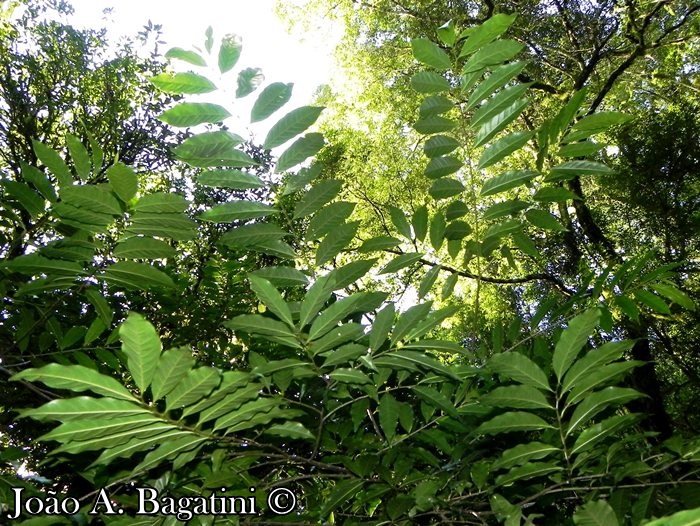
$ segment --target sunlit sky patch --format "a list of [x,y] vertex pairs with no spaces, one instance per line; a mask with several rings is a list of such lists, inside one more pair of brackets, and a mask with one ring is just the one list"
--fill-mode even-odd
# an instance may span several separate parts
[[[329,23],[315,26],[308,34],[289,34],[287,27],[275,14],[275,0],[199,0],[193,1],[171,0],[70,0],[76,12],[69,20],[74,25],[84,28],[107,27],[112,38],[127,35],[135,36],[150,21],[154,24],[161,24],[165,44],[161,48],[161,53],[174,46],[190,49],[196,46],[202,49],[206,27],[213,26],[215,40],[231,33],[241,36],[243,41],[243,52],[235,71],[247,67],[260,67],[265,75],[265,83],[276,82],[294,83],[293,97],[286,107],[290,109],[309,104],[316,89],[330,79],[333,68],[332,52],[339,36],[339,28]],[[246,115],[255,98],[254,94],[232,105],[231,100],[224,104],[235,116],[240,115],[240,123],[247,123]],[[250,128],[259,138],[274,121]],[[235,74],[226,77],[231,93],[235,90]],[[179,70],[191,69],[186,63],[172,65]],[[109,13],[105,12],[105,8],[113,8]]]

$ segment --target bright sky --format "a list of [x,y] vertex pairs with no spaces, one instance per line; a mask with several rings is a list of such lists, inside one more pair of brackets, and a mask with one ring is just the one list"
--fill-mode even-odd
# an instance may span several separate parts
[[[285,25],[275,14],[275,0],[198,0],[194,1],[172,0],[70,0],[76,12],[69,22],[81,27],[108,27],[112,39],[122,35],[135,35],[150,20],[155,24],[161,24],[166,45],[162,47],[162,53],[175,46],[191,49],[193,45],[203,48],[205,29],[211,25],[214,31],[215,45],[222,36],[231,32],[243,38],[243,52],[234,72],[246,67],[260,67],[265,75],[265,84],[278,81],[294,83],[293,98],[280,112],[280,116],[292,109],[309,103],[314,92],[318,86],[330,81],[333,68],[332,52],[340,35],[339,27],[320,21],[315,21],[313,30],[304,35],[290,35]],[[234,106],[229,103],[222,104],[235,114],[247,115],[257,93],[253,93]],[[252,128],[256,135],[266,133],[266,128],[274,124],[274,115],[266,126]],[[192,68],[188,64],[175,60],[174,67],[183,71]],[[105,15],[103,9],[113,7],[111,14]],[[235,76],[231,76],[232,90],[235,91]]]

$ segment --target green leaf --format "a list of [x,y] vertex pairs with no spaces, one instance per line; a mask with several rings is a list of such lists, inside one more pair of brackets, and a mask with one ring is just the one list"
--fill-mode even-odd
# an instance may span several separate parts
[[188,207],[188,203],[182,195],[174,193],[154,192],[145,195],[138,200],[134,206],[134,211],[141,213],[163,214],[168,213],[180,213],[185,211]]
[[562,157],[585,157],[595,153],[608,145],[604,143],[596,143],[589,141],[585,141],[581,142],[577,142],[563,146],[559,150],[556,154]]
[[162,259],[175,257],[177,253],[175,249],[166,242],[150,237],[131,237],[118,243],[114,249],[114,256],[119,258],[130,259]]
[[554,427],[541,418],[533,414],[525,412],[506,412],[487,421],[477,427],[474,433],[479,434],[493,435],[503,433],[519,431],[538,431]]
[[295,439],[301,439],[314,440],[315,436],[302,424],[298,422],[285,422],[283,423],[270,426],[264,430],[264,433],[279,436]]
[[484,99],[489,96],[502,87],[522,71],[527,63],[523,61],[519,61],[501,66],[495,68],[491,74],[474,90],[469,99],[466,109],[471,109]]
[[576,440],[571,450],[571,454],[576,454],[581,453],[592,448],[594,444],[615,433],[621,429],[627,427],[640,419],[640,416],[635,414],[626,414],[622,415],[615,415],[582,431]]
[[261,188],[266,185],[255,175],[238,170],[230,169],[216,169],[202,172],[197,179],[198,183],[205,186],[243,190],[253,188]]
[[585,139],[591,136],[608,130],[611,126],[621,124],[630,120],[632,116],[618,112],[598,112],[584,117],[575,123],[568,134],[563,138],[562,142],[566,143],[570,143]]
[[85,185],[81,186],[73,186],[61,189],[60,194],[62,200],[65,204],[73,206],[83,210],[88,210],[100,214],[116,216],[122,214],[122,210],[117,201],[105,188],[93,185]]
[[461,182],[455,179],[449,178],[441,178],[434,181],[429,190],[429,194],[435,199],[443,199],[457,195],[463,192],[465,188]]
[[487,142],[498,133],[503,130],[519,116],[529,103],[529,99],[522,99],[515,102],[493,117],[479,128],[475,137],[475,147],[481,146]]
[[264,223],[257,223],[255,224],[243,225],[230,230],[220,238],[223,244],[237,248],[244,248],[259,245],[277,240],[288,234],[276,225]]
[[[355,323],[346,323],[346,324],[333,328],[322,337],[316,340],[309,345],[309,352],[314,356],[325,353],[340,346],[349,342],[353,342],[364,336],[364,329],[362,325]],[[363,349],[354,357],[356,358],[365,353],[366,346],[359,345]],[[328,366],[328,360],[325,361],[324,366]],[[352,344],[345,346],[349,348]]]
[[432,219],[429,230],[429,236],[431,244],[435,250],[439,250],[444,240],[444,235],[446,228],[446,224],[445,215],[439,210]]
[[6,193],[10,196],[14,197],[25,210],[35,219],[45,211],[45,199],[29,186],[25,184],[14,181],[9,181],[0,181],[0,185],[5,188]]
[[517,84],[517,85],[506,88],[493,97],[487,100],[473,115],[471,121],[471,126],[474,128],[481,126],[509,107],[525,99],[522,98],[525,93],[531,84]]
[[574,524],[578,526],[618,526],[619,524],[614,510],[606,501],[599,500],[597,501],[591,501],[584,505],[577,508],[573,516]]
[[12,271],[33,276],[40,274],[45,274],[49,275],[53,274],[66,275],[73,277],[76,275],[85,275],[86,273],[80,264],[69,261],[64,261],[57,259],[49,259],[36,254],[29,254],[25,256],[19,256],[9,261],[0,262],[0,267],[4,267]]
[[554,408],[539,389],[528,385],[511,385],[498,387],[480,398],[482,402],[495,407],[500,407],[520,409],[539,409],[543,408],[553,410]]
[[120,432],[132,430],[137,430],[138,428],[160,423],[159,419],[151,413],[143,413],[125,417],[105,419],[96,418],[88,421],[80,420],[65,423],[58,426],[48,433],[38,438],[39,441],[47,441],[52,440],[64,443],[72,443],[100,438],[110,435],[116,434]]
[[439,115],[448,111],[455,107],[454,103],[446,97],[441,95],[433,95],[425,98],[419,108],[419,116],[422,118],[437,115]]
[[227,131],[219,130],[221,131],[205,132],[194,135],[188,138],[172,150],[179,158],[187,160],[194,159],[210,159],[223,160],[231,157],[231,151],[233,150],[243,142],[243,138],[236,134]]
[[582,425],[599,413],[607,408],[611,405],[619,405],[644,396],[644,395],[634,389],[610,386],[594,393],[585,398],[576,408],[571,417],[569,425],[566,432],[566,436],[570,435],[573,430]]
[[462,201],[454,201],[448,205],[445,211],[445,216],[447,221],[451,221],[455,219],[462,217],[468,213],[469,209],[467,205]]
[[235,200],[216,205],[212,208],[205,211],[200,215],[200,219],[207,221],[218,223],[230,222],[236,220],[242,220],[263,217],[273,214],[279,213],[279,211],[269,205],[252,201],[242,200]]
[[412,390],[416,393],[423,399],[438,409],[442,410],[444,413],[456,419],[460,418],[459,413],[452,402],[444,395],[432,387],[422,386],[415,386]]
[[393,248],[401,243],[400,239],[390,236],[378,236],[364,241],[362,245],[356,250],[360,253],[365,253],[383,250]]
[[269,131],[263,144],[263,148],[270,149],[280,145],[300,134],[316,122],[324,107],[304,106],[291,111],[279,120]]
[[57,152],[37,140],[33,140],[32,143],[34,151],[37,157],[49,170],[56,178],[59,186],[62,189],[69,187],[73,184],[73,177],[67,165]]
[[342,383],[357,384],[365,384],[372,383],[371,379],[367,375],[356,369],[340,368],[330,373],[329,375],[331,379]]
[[395,314],[395,308],[393,303],[390,303],[380,311],[377,314],[372,325],[372,330],[370,331],[369,346],[373,351],[377,351],[383,344],[386,340],[394,322]]
[[266,279],[276,286],[283,287],[304,286],[308,284],[308,277],[303,273],[292,267],[280,266],[269,266],[253,271],[250,274]]
[[414,213],[412,217],[411,222],[416,239],[423,242],[427,234],[428,228],[428,208],[424,205],[417,209]]
[[[134,432],[134,437],[122,443],[121,441],[115,445],[104,444],[105,441],[99,442],[93,441],[90,445],[90,449],[104,449],[103,453],[87,468],[89,468],[99,465],[107,465],[119,458],[129,458],[138,452],[147,450],[154,446],[169,442],[182,436],[192,434],[176,428],[172,425],[163,423],[156,426],[140,428]],[[84,443],[77,443],[77,447],[72,448],[66,447],[58,448],[68,453],[76,453],[80,452],[80,448]]]
[[240,315],[224,323],[226,327],[243,332],[277,338],[276,341],[280,341],[290,346],[299,348],[301,347],[294,332],[285,324],[274,319],[255,314]]
[[176,127],[186,127],[195,126],[204,123],[214,123],[221,122],[232,115],[226,109],[219,105],[210,103],[183,102],[162,113],[158,118],[166,123]]
[[85,181],[89,178],[91,171],[91,161],[89,153],[79,138],[71,134],[66,134],[65,137],[66,143],[77,174],[81,180]]
[[205,77],[192,72],[182,73],[165,72],[147,79],[154,85],[162,91],[174,94],[200,94],[207,93],[217,90],[215,84]]
[[187,348],[175,348],[167,350],[160,355],[157,368],[152,380],[151,387],[152,398],[154,402],[167,395],[178,385],[183,381],[183,379],[193,367],[196,364],[191,351]]
[[326,236],[319,245],[316,254],[316,264],[319,266],[331,260],[350,244],[354,238],[360,225],[360,221],[356,221],[349,223],[343,224],[332,233]]
[[308,290],[302,302],[300,309],[300,317],[299,328],[302,329],[314,318],[315,318],[322,307],[328,300],[334,289],[335,284],[333,278],[325,276],[318,279]]
[[418,366],[422,368],[453,379],[460,379],[452,370],[435,359],[425,354],[427,353],[408,350],[402,350],[398,351],[394,351],[383,354],[373,360],[378,367],[386,365],[387,360],[391,362],[397,366],[413,370]]
[[155,450],[148,453],[143,460],[131,471],[132,475],[144,472],[157,466],[169,459],[173,459],[183,452],[189,451],[204,443],[208,439],[194,434],[188,434],[168,441],[158,446]]
[[440,47],[429,40],[424,38],[417,38],[412,40],[412,49],[414,57],[420,62],[426,65],[442,71],[447,70],[451,68],[451,61],[449,57]]
[[150,384],[154,376],[162,349],[160,339],[153,326],[141,315],[131,312],[119,329],[119,335],[122,342],[122,352],[126,355],[128,367],[132,377],[142,394]]
[[130,289],[137,289],[146,290],[154,288],[174,288],[175,285],[170,276],[150,265],[132,262],[118,262],[108,266],[103,275],[105,281],[114,285],[121,286]]
[[257,122],[265,119],[271,115],[289,101],[291,97],[293,87],[292,83],[286,84],[278,82],[266,87],[259,95],[251,110],[251,122]]
[[177,47],[173,47],[165,53],[165,58],[173,58],[184,61],[196,66],[206,66],[206,61],[197,53],[193,51],[185,50],[181,48]]
[[530,203],[518,200],[509,200],[497,203],[492,205],[484,211],[483,216],[484,220],[491,220],[510,215],[514,215],[528,207]]
[[645,526],[696,526],[700,525],[700,508],[696,508],[694,509],[677,512],[669,516],[667,516],[645,523]]
[[424,152],[427,157],[432,158],[447,154],[453,151],[460,146],[460,142],[450,136],[442,135],[435,135],[427,140],[424,146]]
[[377,260],[375,257],[375,259],[359,260],[346,264],[331,271],[326,277],[333,283],[333,290],[341,289],[355,283],[357,280],[366,275],[369,270],[373,267]]
[[430,291],[435,283],[441,269],[440,265],[435,265],[429,269],[421,281],[418,292],[418,299],[421,299],[427,295]]
[[454,129],[457,125],[456,121],[437,115],[435,115],[419,119],[413,126],[416,131],[422,134],[431,134],[445,132]]
[[291,327],[294,327],[291,311],[279,292],[269,281],[249,273],[248,278],[251,285],[251,288],[261,302],[272,312],[279,318]]
[[377,412],[378,412],[380,426],[386,437],[387,442],[391,443],[395,436],[398,422],[399,404],[392,395],[387,393],[382,395],[380,399]]
[[436,93],[450,90],[450,85],[447,79],[441,75],[433,72],[425,71],[419,71],[412,76],[410,83],[414,90],[420,93]]
[[653,311],[662,314],[670,314],[671,311],[668,305],[657,295],[646,290],[639,289],[633,291],[634,296],[637,301],[645,305]]
[[577,403],[585,397],[591,391],[596,388],[604,385],[635,367],[641,366],[645,362],[631,360],[629,361],[618,362],[598,367],[593,371],[588,374],[572,385],[571,391],[566,399],[565,408]]
[[459,279],[459,275],[456,273],[451,273],[445,281],[441,292],[441,296],[442,300],[449,298],[452,294],[457,283]]
[[530,209],[524,214],[528,222],[537,227],[548,230],[557,231],[567,231],[566,227],[560,223],[558,219],[550,213],[544,210],[538,209]]
[[490,369],[494,372],[507,377],[520,383],[548,391],[551,391],[547,377],[543,371],[531,360],[525,356],[517,352],[505,352],[494,355],[489,362]]
[[399,208],[393,205],[389,205],[389,211],[392,222],[399,233],[405,238],[409,240],[413,238],[410,226],[403,211]]
[[687,310],[694,311],[695,309],[695,305],[692,299],[686,294],[673,285],[660,283],[654,283],[650,285],[654,290],[654,291],[670,300],[672,302]]
[[294,215],[295,219],[307,216],[315,212],[336,197],[342,188],[342,181],[333,179],[319,182],[312,187],[295,206]]
[[552,358],[552,366],[558,380],[561,382],[563,376],[569,369],[579,353],[595,330],[600,320],[600,309],[589,309],[575,317],[570,321],[568,326],[562,333],[557,342]]
[[381,274],[394,273],[419,261],[423,254],[424,253],[417,252],[415,253],[410,253],[402,254],[398,256],[393,259],[382,268],[378,273]]
[[578,160],[574,161],[569,161],[552,167],[546,179],[548,181],[557,181],[568,180],[578,176],[595,175],[608,175],[614,173],[609,167],[601,163],[593,161]]
[[392,333],[391,342],[392,346],[395,346],[417,323],[426,318],[429,313],[432,306],[432,301],[416,305],[415,305],[407,309],[400,317]]
[[533,197],[533,200],[541,202],[565,202],[569,200],[578,200],[581,198],[571,191],[560,187],[542,187],[537,191]]
[[489,146],[482,154],[479,160],[478,169],[484,169],[500,161],[512,153],[524,146],[533,136],[533,132],[514,132],[498,140]]
[[339,300],[333,303],[315,318],[309,330],[308,336],[309,340],[314,340],[322,336],[337,325],[343,319],[356,312],[365,310],[364,302],[370,302],[369,310],[373,309],[383,302],[386,297],[385,293],[360,292]]
[[553,453],[561,451],[559,449],[551,445],[540,442],[532,442],[524,444],[520,444],[503,452],[500,458],[494,463],[493,468],[498,469],[509,468],[513,466],[520,465],[531,460],[537,460],[548,456]]
[[282,172],[301,163],[308,158],[316,154],[325,145],[323,134],[319,133],[310,133],[296,140],[286,151],[282,153],[278,160],[275,170],[277,172]]
[[563,381],[561,381],[562,391],[565,392],[595,373],[598,369],[612,361],[617,360],[627,351],[632,348],[635,342],[629,341],[609,342],[598,348],[590,350],[580,359],[573,364],[565,375]]
[[[500,64],[511,59],[521,52],[524,46],[518,42],[506,39],[507,40],[499,40],[485,45],[472,55],[462,69],[462,73],[465,74],[483,69],[488,66]],[[460,54],[464,53],[464,48]],[[468,45],[469,39],[466,45]]]
[[465,349],[457,343],[444,340],[425,339],[413,342],[403,343],[402,349],[434,350],[452,353],[464,353]]
[[56,420],[63,422],[81,420],[89,420],[101,418],[123,418],[139,414],[151,414],[149,410],[137,404],[135,399],[130,397],[128,402],[123,399],[101,397],[97,398],[81,396],[72,398],[53,400],[39,407],[20,411],[20,418],[31,417],[39,421]]
[[109,304],[99,291],[93,288],[89,288],[85,290],[85,294],[88,298],[95,308],[95,310],[100,318],[104,323],[105,327],[109,327],[111,324],[113,316],[113,312]]
[[582,88],[571,96],[568,102],[561,109],[553,121],[549,133],[549,142],[555,144],[559,136],[568,126],[575,117],[585,99],[587,88]]
[[510,26],[514,21],[517,15],[513,14],[510,15],[499,13],[492,16],[482,24],[478,26],[470,33],[468,38],[461,50],[459,56],[460,58],[470,54],[480,49],[502,35]]
[[533,462],[531,463],[527,463],[521,466],[513,468],[507,473],[496,477],[496,483],[500,487],[507,486],[518,480],[525,480],[546,475],[565,469],[556,463],[547,463]]
[[424,172],[425,176],[431,179],[437,179],[456,172],[463,166],[463,163],[455,157],[448,156],[446,157],[435,157],[430,160]]
[[122,202],[127,203],[136,195],[138,188],[138,179],[136,174],[132,168],[120,162],[116,162],[105,171],[109,182],[109,186]]
[[358,493],[364,485],[364,481],[361,479],[342,480],[335,485],[332,492],[324,499],[322,507],[320,511],[320,516],[324,518],[328,517],[330,513],[337,509],[340,505],[344,504],[349,500],[358,494]]
[[39,381],[52,388],[69,390],[79,392],[88,390],[98,394],[118,399],[130,401],[136,401],[135,397],[120,383],[113,378],[102,374],[93,369],[80,365],[62,365],[54,363],[38,368],[27,369],[11,377],[12,381],[24,380],[29,381]]
[[57,198],[54,186],[44,172],[33,166],[31,166],[20,160],[22,178],[29,183],[31,183],[40,192],[43,197],[52,202],[56,202]]
[[472,228],[466,221],[456,220],[449,223],[445,229],[444,238],[448,240],[460,240],[468,236],[472,232]]
[[242,50],[242,40],[238,35],[232,34],[227,34],[222,39],[218,55],[218,66],[221,73],[225,73],[231,70],[237,63]]
[[219,371],[211,367],[200,367],[195,369],[190,370],[185,378],[180,381],[166,396],[166,406],[169,411],[189,405],[208,395],[212,390],[218,386],[221,380],[221,375]]
[[264,76],[261,69],[257,68],[247,68],[240,71],[237,80],[236,98],[241,98],[246,96],[255,91],[264,80]]

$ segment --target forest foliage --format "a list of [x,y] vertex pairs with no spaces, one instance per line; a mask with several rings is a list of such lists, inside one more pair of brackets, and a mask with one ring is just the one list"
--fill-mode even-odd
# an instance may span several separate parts
[[[105,33],[78,30],[43,18],[46,4],[30,1],[23,15],[0,17],[4,75],[0,97],[0,242],[2,426],[0,430],[0,505],[11,514],[17,487],[28,496],[74,499],[79,509],[57,515],[20,513],[18,524],[468,524],[685,525],[700,521],[700,460],[697,339],[700,120],[694,95],[674,104],[678,84],[697,91],[697,5],[631,2],[622,10],[605,2],[488,3],[461,10],[403,2],[381,2],[361,12],[341,1],[354,68],[362,64],[365,91],[349,97],[324,87],[308,106],[288,108],[293,84],[266,81],[260,69],[239,67],[244,44],[236,35],[215,35],[210,28],[195,46],[158,52],[158,27],[148,23],[139,45],[155,45],[147,60],[134,54],[131,41],[107,60]],[[248,140],[223,124],[234,112],[212,96],[225,85],[235,86],[235,99],[252,98],[249,122],[272,122],[265,137]],[[222,494],[251,496],[258,514],[213,514],[196,498]],[[138,490],[147,486],[165,497],[158,513],[139,513]],[[633,70],[648,55],[654,66],[650,77]],[[91,513],[103,487],[110,492],[97,517]],[[277,515],[269,503],[281,495],[288,509]]]

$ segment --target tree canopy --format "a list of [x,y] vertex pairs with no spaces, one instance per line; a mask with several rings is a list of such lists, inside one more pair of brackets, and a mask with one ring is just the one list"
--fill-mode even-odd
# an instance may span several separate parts
[[[20,17],[10,9],[0,16],[0,287],[4,293],[0,327],[0,508],[17,524],[465,524],[686,525],[700,521],[698,302],[699,140],[697,89],[699,7],[689,1],[424,3],[403,0],[368,4],[314,0],[302,8],[343,18],[347,32],[337,55],[349,83],[323,87],[307,106],[287,108],[293,84],[265,81],[260,69],[239,66],[244,43],[235,35],[216,35],[210,28],[191,49],[175,48],[140,59],[133,40],[109,51],[105,32],[83,31],[43,18],[46,9],[70,9],[66,4],[25,0]],[[252,98],[250,122],[270,121],[266,136],[246,140],[225,124],[234,111],[212,96],[223,85],[235,85],[235,99]],[[148,23],[139,45],[152,46],[160,28]]]

